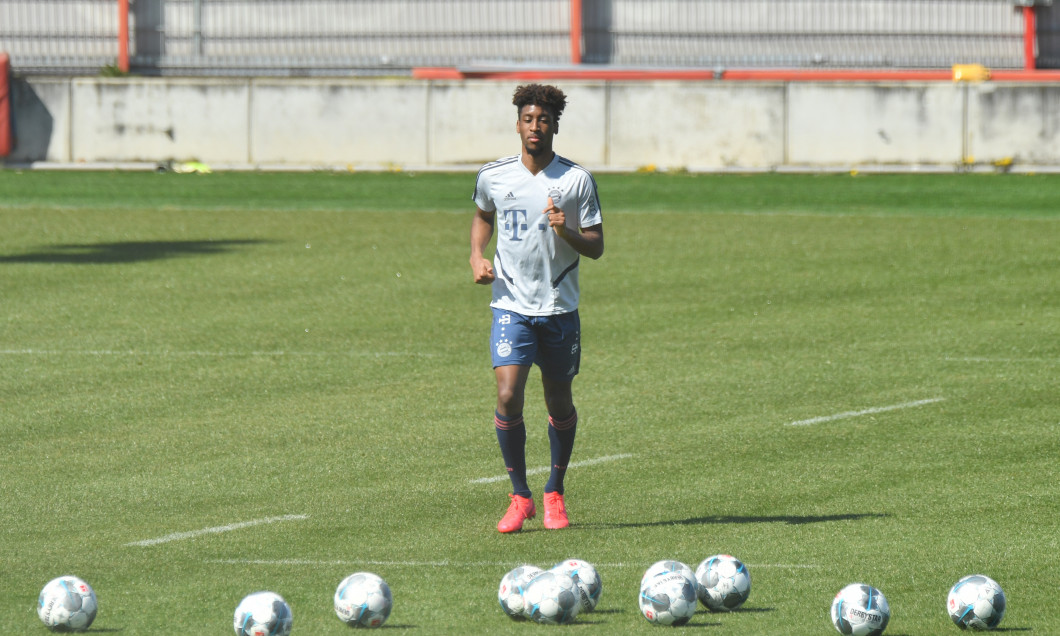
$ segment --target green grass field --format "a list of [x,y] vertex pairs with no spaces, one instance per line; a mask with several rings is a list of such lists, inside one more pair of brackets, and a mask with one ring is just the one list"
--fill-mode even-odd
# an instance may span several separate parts
[[[710,554],[732,553],[749,565],[754,588],[743,610],[728,614],[697,613],[686,629],[713,634],[827,634],[832,596],[848,582],[868,582],[884,592],[893,610],[888,636],[957,633],[943,607],[949,587],[964,574],[985,573],[1002,583],[1009,601],[1002,629],[1039,634],[1057,633],[1060,532],[1060,286],[1060,177],[1021,175],[598,175],[605,216],[607,253],[581,266],[584,362],[574,390],[581,421],[566,493],[573,527],[550,533],[536,519],[516,536],[499,536],[494,526],[507,505],[504,471],[493,430],[494,384],[488,356],[488,289],[472,284],[467,260],[473,174],[175,174],[0,172],[0,634],[45,633],[34,612],[38,591],[52,577],[73,572],[94,586],[101,607],[91,632],[132,634],[230,634],[233,609],[245,594],[269,588],[293,606],[295,635],[348,634],[330,606],[336,584],[352,571],[371,570],[388,580],[396,600],[386,633],[530,634],[550,628],[508,620],[496,603],[496,587],[505,571],[524,562],[546,567],[571,556],[594,562],[605,583],[599,608],[566,629],[579,633],[656,633],[636,607],[639,577],[655,561],[671,557],[695,566]],[[548,465],[546,416],[535,371],[527,403],[529,467]],[[546,473],[530,478],[538,498]]]

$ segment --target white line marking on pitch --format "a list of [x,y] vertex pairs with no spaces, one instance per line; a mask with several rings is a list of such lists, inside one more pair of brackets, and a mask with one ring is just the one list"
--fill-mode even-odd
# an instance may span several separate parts
[[939,397],[934,398],[903,403],[889,406],[875,407],[857,411],[850,411],[826,416],[822,416],[788,423],[787,426],[798,426],[814,424],[884,412],[916,407],[939,402],[946,398]]
[[128,543],[124,546],[139,546],[144,547],[211,534],[224,533],[249,527],[287,521],[301,520],[308,519],[308,515],[300,514],[291,514],[254,520],[184,532],[173,533],[165,536]]
[[[582,467],[600,463],[630,458],[634,455],[627,453],[600,457],[572,463],[568,465],[568,469]],[[473,484],[492,483],[509,479],[508,474],[469,480]],[[527,470],[527,476],[544,473],[551,470],[551,466],[531,468]]]
[[[443,560],[435,561],[371,560],[328,560],[282,559],[271,560],[263,559],[212,559],[205,562],[232,565],[268,565],[291,566],[348,566],[352,567],[369,566],[396,567],[458,567],[465,568],[488,567],[502,567],[511,568],[520,563],[495,561],[464,562]],[[810,569],[822,567],[814,564],[748,564],[749,568]],[[647,569],[649,563],[623,563],[593,563],[596,568],[616,568],[637,567]]]
[[1060,359],[1052,358],[1012,357],[1013,358],[999,357],[947,357],[943,360],[950,362],[981,363],[1038,363],[1053,364],[1057,363]]

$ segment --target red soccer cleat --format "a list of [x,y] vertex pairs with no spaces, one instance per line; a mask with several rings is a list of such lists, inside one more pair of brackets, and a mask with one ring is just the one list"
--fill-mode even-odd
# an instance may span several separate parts
[[497,525],[498,531],[502,533],[508,533],[521,530],[525,520],[534,518],[536,514],[536,508],[532,499],[513,494],[510,494],[511,502],[507,511]]
[[544,504],[544,527],[548,529],[559,529],[567,527],[569,523],[565,506],[563,495],[557,492],[549,492],[544,494],[543,502]]

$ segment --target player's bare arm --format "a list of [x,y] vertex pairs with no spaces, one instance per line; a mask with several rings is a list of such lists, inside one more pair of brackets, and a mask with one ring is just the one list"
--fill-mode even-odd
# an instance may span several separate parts
[[596,260],[603,255],[604,245],[602,223],[582,229],[577,233],[567,226],[565,213],[548,198],[547,206],[543,213],[548,216],[549,225],[553,228],[557,235],[563,239],[580,254]]
[[582,229],[576,234],[568,230],[563,238],[577,251],[581,254],[593,259],[598,259],[603,255],[604,249],[604,240],[602,223]]
[[474,282],[478,284],[490,284],[495,280],[495,275],[491,261],[484,256],[485,250],[493,235],[495,215],[477,208],[471,224],[470,239],[471,252],[470,261]]

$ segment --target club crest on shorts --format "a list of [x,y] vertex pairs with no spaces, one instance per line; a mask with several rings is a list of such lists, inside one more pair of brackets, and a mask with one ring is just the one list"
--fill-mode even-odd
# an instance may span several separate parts
[[510,341],[506,339],[503,339],[498,341],[496,345],[496,349],[497,355],[501,357],[505,357],[509,356],[512,352],[512,347]]

